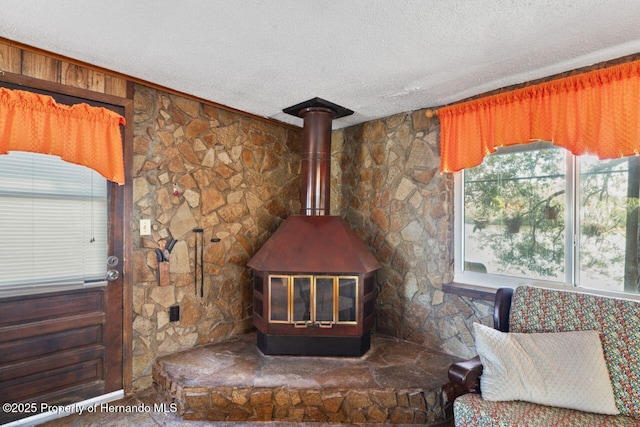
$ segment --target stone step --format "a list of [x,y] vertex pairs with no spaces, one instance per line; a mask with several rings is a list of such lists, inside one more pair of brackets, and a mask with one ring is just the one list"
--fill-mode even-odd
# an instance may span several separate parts
[[447,380],[447,367],[458,358],[431,350],[413,343],[382,335],[373,335],[371,350],[362,357],[354,358],[282,356],[265,356],[257,349],[255,332],[225,341],[158,358],[153,369],[154,383],[162,400],[177,407],[178,413],[186,420],[233,421],[239,422],[266,421],[298,422],[424,424],[436,422],[443,419],[440,388]]

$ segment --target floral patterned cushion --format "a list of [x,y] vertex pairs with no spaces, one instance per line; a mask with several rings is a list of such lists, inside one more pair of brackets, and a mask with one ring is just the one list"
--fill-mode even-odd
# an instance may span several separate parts
[[497,402],[487,401],[477,394],[466,394],[456,399],[454,403],[455,427],[552,427],[573,427],[578,426],[601,427],[625,427],[638,426],[638,420],[620,415],[603,415],[569,409],[545,406],[521,401]]
[[640,419],[640,302],[575,292],[540,288],[528,286],[521,286],[516,289],[513,295],[509,322],[510,332],[559,332],[579,330],[600,330],[607,365],[617,406],[621,414]]

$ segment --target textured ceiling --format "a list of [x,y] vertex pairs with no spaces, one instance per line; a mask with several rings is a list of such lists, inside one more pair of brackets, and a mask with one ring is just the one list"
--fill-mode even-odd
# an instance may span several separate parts
[[354,115],[334,121],[334,129],[402,112],[443,105],[487,91],[640,52],[640,0],[362,0],[358,1],[334,0],[222,1],[120,0],[0,0],[0,37],[66,56],[260,116],[300,125],[301,119],[284,114],[282,109],[317,96],[355,111]]

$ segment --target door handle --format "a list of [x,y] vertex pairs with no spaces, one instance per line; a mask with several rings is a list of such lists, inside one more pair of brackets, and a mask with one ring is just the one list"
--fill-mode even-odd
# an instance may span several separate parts
[[117,280],[119,277],[119,271],[117,270],[111,269],[107,271],[107,276],[105,277],[108,279],[106,280],[111,282]]

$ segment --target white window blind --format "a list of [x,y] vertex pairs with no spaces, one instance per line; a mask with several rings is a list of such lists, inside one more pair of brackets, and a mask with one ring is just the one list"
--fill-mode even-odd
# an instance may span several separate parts
[[57,157],[25,152],[11,152],[7,155],[0,155],[0,289],[55,285],[72,285],[104,280],[106,272],[107,242],[107,189],[106,180],[91,169],[66,162]]

